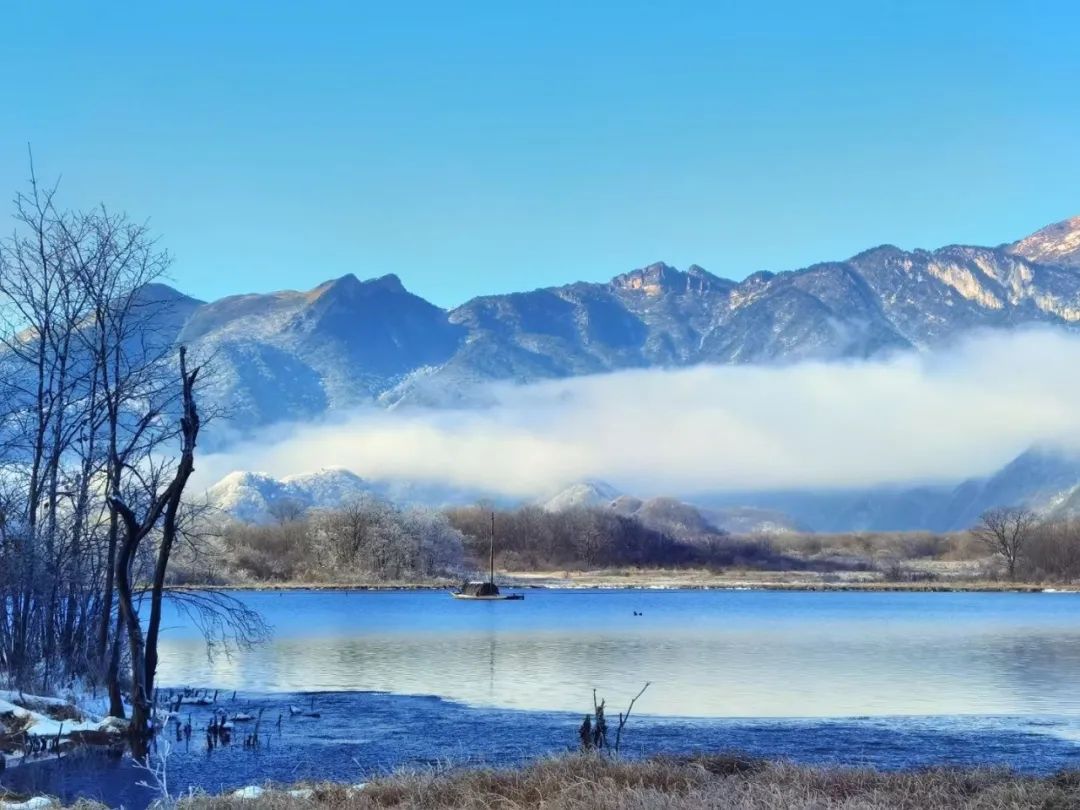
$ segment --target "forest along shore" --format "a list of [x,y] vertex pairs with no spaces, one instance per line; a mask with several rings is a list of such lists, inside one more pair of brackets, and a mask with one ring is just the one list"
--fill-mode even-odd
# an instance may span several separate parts
[[[846,577],[820,573],[753,571],[719,572],[691,569],[604,569],[592,571],[509,571],[496,576],[497,583],[504,588],[558,590],[612,589],[643,590],[753,590],[907,592],[978,592],[1069,593],[1080,592],[1080,585],[963,578],[900,582],[877,578]],[[372,578],[359,578],[354,581],[247,581],[186,584],[183,589],[220,589],[257,592],[292,591],[449,591],[460,585],[460,580],[384,581]]]
[[[1024,524],[1018,528],[987,514],[988,524],[946,534],[928,532],[786,533],[735,535],[685,521],[644,522],[639,516],[618,514],[610,507],[576,507],[555,513],[533,505],[494,511],[495,569],[507,585],[559,587],[733,587],[910,590],[1032,590],[1067,587],[1080,582],[1080,520],[1038,522],[1025,510],[998,510]],[[464,579],[487,574],[493,512],[477,506],[440,510],[399,507],[370,496],[334,508],[282,512],[275,522],[259,524],[228,522],[212,533],[217,539],[190,560],[179,554],[170,573],[171,583],[231,587],[455,587]],[[1008,541],[1005,551],[997,543],[1002,536]]]

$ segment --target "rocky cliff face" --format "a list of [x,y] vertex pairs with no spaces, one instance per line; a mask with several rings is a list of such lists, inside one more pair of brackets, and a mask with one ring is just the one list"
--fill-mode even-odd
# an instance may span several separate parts
[[1080,215],[1046,227],[1027,237],[1018,241],[1007,247],[1008,252],[1038,263],[1075,267],[1080,267]]

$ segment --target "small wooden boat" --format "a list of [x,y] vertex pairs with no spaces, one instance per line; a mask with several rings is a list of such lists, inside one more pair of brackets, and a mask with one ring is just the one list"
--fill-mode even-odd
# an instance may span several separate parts
[[463,600],[484,601],[515,601],[524,599],[524,594],[502,594],[494,581],[494,512],[491,516],[491,526],[489,550],[489,581],[465,582],[458,590],[450,593],[454,598]]
[[504,594],[500,593],[497,586],[490,582],[467,582],[458,590],[450,593],[455,599],[483,601],[515,601],[524,599],[524,594]]

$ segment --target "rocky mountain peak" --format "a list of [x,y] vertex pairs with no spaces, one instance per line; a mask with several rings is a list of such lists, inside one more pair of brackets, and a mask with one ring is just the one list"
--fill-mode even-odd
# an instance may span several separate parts
[[1076,216],[1048,226],[1006,247],[1008,252],[1038,263],[1051,264],[1080,268],[1080,216]]
[[[524,382],[634,368],[867,357],[899,349],[930,349],[974,328],[1011,328],[1034,322],[1080,332],[1080,217],[1050,227],[1012,246],[989,248],[956,246],[910,251],[884,244],[843,261],[830,261],[776,274],[761,271],[734,283],[693,264],[683,271],[663,262],[651,263],[602,283],[579,282],[560,287],[476,298],[449,312],[406,290],[395,274],[362,281],[351,274],[322,283],[313,290],[232,296],[205,304],[182,298],[172,319],[180,341],[218,359],[223,370],[215,396],[234,413],[241,430],[279,421],[293,421],[373,402],[388,406],[415,404],[458,406],[479,396],[481,383],[498,380]],[[167,298],[175,292],[159,287],[151,297]]]
[[612,279],[611,286],[619,290],[638,291],[650,296],[657,296],[667,293],[701,292],[712,289],[734,286],[732,282],[726,281],[710,273],[697,265],[692,265],[685,273],[663,262],[656,262],[645,267],[619,275]]
[[407,291],[400,279],[396,274],[390,273],[367,281],[366,286],[371,289],[395,293],[406,293]]
[[384,275],[380,277],[362,281],[355,274],[349,273],[341,277],[324,282],[313,289],[308,295],[310,300],[314,301],[324,297],[335,297],[349,298],[382,292],[386,293],[401,294],[408,293],[397,275],[391,274]]

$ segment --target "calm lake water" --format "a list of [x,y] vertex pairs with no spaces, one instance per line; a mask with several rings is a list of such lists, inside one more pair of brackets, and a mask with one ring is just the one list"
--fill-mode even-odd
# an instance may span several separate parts
[[480,707],[580,711],[591,705],[592,688],[620,706],[649,681],[653,684],[638,709],[656,715],[706,717],[840,717],[869,715],[996,714],[1080,714],[1080,594],[964,594],[729,591],[608,591],[531,591],[522,602],[464,602],[438,592],[300,592],[247,594],[242,598],[266,617],[275,630],[272,642],[248,652],[208,660],[197,632],[176,617],[167,622],[159,670],[161,684],[193,684],[260,692],[373,691],[436,696]]
[[[273,640],[255,649],[209,658],[196,630],[175,612],[167,618],[159,674],[161,685],[219,688],[222,709],[263,713],[264,745],[254,752],[237,744],[209,752],[199,730],[190,743],[171,743],[170,780],[175,790],[193,786],[215,791],[255,783],[321,778],[355,781],[397,766],[451,761],[503,764],[574,747],[578,722],[591,705],[593,688],[617,711],[648,681],[652,684],[637,705],[623,744],[635,755],[665,751],[732,750],[815,763],[869,764],[889,768],[944,764],[1002,764],[1037,773],[1080,764],[1080,596],[1069,594],[956,594],[724,591],[529,591],[522,602],[469,603],[435,592],[301,592],[240,594],[273,625]],[[88,795],[139,808],[151,797],[129,765],[73,760],[45,767],[10,769],[4,779],[68,795]],[[318,710],[320,718],[289,717],[289,705]],[[209,710],[192,708],[194,726],[205,728]]]

